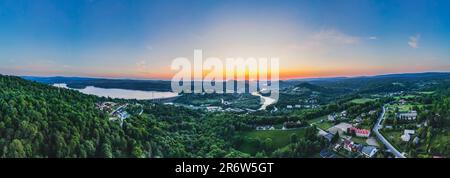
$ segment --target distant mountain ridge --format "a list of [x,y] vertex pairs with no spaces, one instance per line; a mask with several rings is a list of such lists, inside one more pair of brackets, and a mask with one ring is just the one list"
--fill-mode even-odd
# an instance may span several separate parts
[[450,72],[424,72],[422,73],[408,73],[388,74],[384,74],[369,76],[364,76],[344,77],[333,77],[313,78],[294,79],[284,80],[286,81],[327,81],[340,80],[355,79],[359,79],[378,78],[405,78],[424,77],[435,77],[437,76],[450,77]]
[[[339,77],[334,77],[312,78],[305,78],[282,80],[285,81],[312,81],[333,80],[357,79],[364,78],[386,78],[399,77],[403,78],[422,77],[432,77],[441,76],[450,77],[450,72],[424,72],[422,73],[408,73],[388,74],[384,74],[369,76]],[[121,80],[144,81],[169,81],[171,80],[153,79],[142,79],[120,78],[112,78],[90,77],[76,77],[54,76],[46,77],[40,76],[19,76],[22,78],[29,80],[37,81],[41,82],[50,81],[54,81],[77,80]]]
[[[312,90],[321,91],[333,89],[340,91],[345,90],[366,90],[370,91],[381,86],[391,86],[392,83],[399,82],[415,82],[419,81],[446,80],[450,80],[450,72],[426,72],[422,73],[413,73],[391,74],[387,74],[372,76],[344,77],[318,78],[281,80],[279,84],[281,89],[293,86],[299,85],[302,87],[311,88]],[[102,88],[113,88],[148,91],[171,91],[171,82],[168,80],[148,80],[126,79],[88,78],[90,77],[61,77],[63,76],[47,77],[22,76],[22,78],[29,80],[47,84],[64,83],[69,87],[74,88],[84,88],[88,86],[92,86]],[[371,86],[366,84],[371,83]]]

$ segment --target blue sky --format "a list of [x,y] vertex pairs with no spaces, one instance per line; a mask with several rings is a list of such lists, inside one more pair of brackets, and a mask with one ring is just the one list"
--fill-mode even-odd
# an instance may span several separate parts
[[275,1],[255,0],[243,1],[221,0],[127,0],[0,0],[0,73],[16,75],[50,75],[140,78],[169,78],[175,72],[168,69],[173,58],[183,56],[192,58],[194,49],[203,49],[205,55],[219,57],[252,56],[272,56],[280,58],[282,78],[370,75],[389,73],[432,71],[448,71],[450,67],[450,1],[421,0],[383,1],[355,0],[333,0]]

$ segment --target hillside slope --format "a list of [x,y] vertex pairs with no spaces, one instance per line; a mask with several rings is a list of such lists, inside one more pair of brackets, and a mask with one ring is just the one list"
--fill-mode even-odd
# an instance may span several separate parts
[[242,123],[233,117],[219,114],[206,116],[201,112],[179,107],[160,105],[143,101],[123,100],[112,100],[119,103],[140,102],[144,108],[143,115],[134,115],[124,121],[122,126],[116,121],[109,121],[108,115],[95,107],[95,103],[105,101],[110,99],[83,94],[74,90],[58,88],[36,82],[28,81],[18,77],[0,75],[0,157],[13,157],[17,158],[26,157],[105,157],[225,157],[229,156],[238,157],[246,156],[231,147],[229,142],[225,141],[225,137],[229,139],[234,133],[234,129],[241,127]]

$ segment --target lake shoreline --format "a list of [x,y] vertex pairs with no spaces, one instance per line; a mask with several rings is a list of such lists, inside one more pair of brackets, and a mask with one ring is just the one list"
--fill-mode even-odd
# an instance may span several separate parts
[[92,86],[88,86],[82,89],[71,88],[66,85],[68,84],[62,83],[56,83],[51,86],[62,88],[70,89],[78,91],[85,94],[98,96],[101,97],[108,97],[118,99],[128,99],[147,100],[162,99],[171,98],[179,96],[178,93],[170,92],[153,91],[133,90],[126,89],[108,88],[101,88]]

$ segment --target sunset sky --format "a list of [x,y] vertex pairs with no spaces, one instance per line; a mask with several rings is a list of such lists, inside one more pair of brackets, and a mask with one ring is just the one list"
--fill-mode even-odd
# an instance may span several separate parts
[[271,1],[259,0],[237,1],[229,0],[77,0],[0,0],[0,73],[14,75],[59,76],[79,76],[125,78],[170,79],[176,71],[169,70],[172,60],[177,57],[193,58],[193,49],[202,49],[204,58],[211,57],[225,58],[230,57],[276,57],[280,59],[280,74],[283,79],[292,78],[371,75],[393,73],[436,71],[450,71],[450,1],[425,0],[421,1],[407,0],[400,1],[336,0],[303,0],[293,1],[275,0]]

